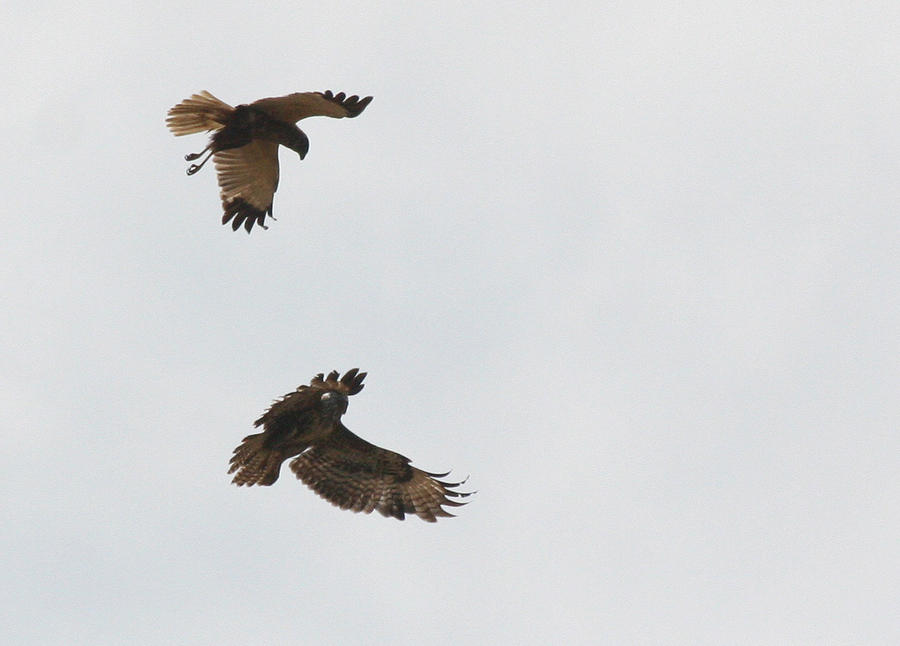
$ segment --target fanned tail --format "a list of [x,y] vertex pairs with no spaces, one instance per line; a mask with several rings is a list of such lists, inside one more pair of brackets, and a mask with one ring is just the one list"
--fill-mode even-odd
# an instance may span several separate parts
[[181,102],[169,110],[166,125],[175,136],[181,136],[203,132],[217,130],[225,126],[230,115],[234,112],[233,108],[206,91],[202,91]]
[[267,486],[271,485],[278,480],[281,465],[285,458],[281,451],[264,448],[264,433],[247,436],[235,450],[230,465],[229,474],[237,472],[232,482],[240,486],[262,485]]

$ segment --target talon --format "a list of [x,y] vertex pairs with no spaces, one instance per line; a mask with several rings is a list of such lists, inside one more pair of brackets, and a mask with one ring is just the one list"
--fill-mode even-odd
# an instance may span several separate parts
[[[200,164],[193,164],[188,168],[187,173],[189,176],[194,174],[200,170],[209,160],[213,155],[211,150],[206,157]],[[201,155],[202,153],[194,155],[187,155],[186,158],[188,160],[195,159]],[[205,153],[208,148],[203,151]]]
[[202,151],[201,153],[197,153],[189,154],[185,155],[184,159],[187,161],[192,161],[197,159],[202,155]]

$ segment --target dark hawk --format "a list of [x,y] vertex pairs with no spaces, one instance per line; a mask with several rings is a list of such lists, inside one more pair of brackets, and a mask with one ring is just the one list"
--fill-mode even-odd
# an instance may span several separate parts
[[455,489],[464,483],[452,483],[439,480],[449,474],[430,473],[411,466],[408,458],[365,441],[348,430],[340,421],[348,406],[348,397],[361,392],[366,374],[352,368],[341,378],[336,370],[327,376],[319,373],[310,383],[276,401],[254,424],[264,432],[247,436],[234,451],[229,472],[234,474],[233,483],[240,485],[271,485],[278,479],[282,462],[294,456],[289,466],[298,478],[319,495],[340,508],[365,513],[377,511],[386,516],[403,520],[406,514],[414,514],[429,522],[435,522],[437,518],[454,516],[442,508],[465,505],[456,499],[471,495]]

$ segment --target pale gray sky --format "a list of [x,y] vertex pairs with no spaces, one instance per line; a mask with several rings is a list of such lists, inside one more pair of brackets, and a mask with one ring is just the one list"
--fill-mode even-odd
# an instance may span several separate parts
[[[900,4],[885,2],[621,2],[487,3],[90,2],[6,3],[1,10],[0,127],[5,213],[0,264],[0,642],[13,645],[295,645],[894,644],[900,642],[900,439],[900,134]],[[352,400],[344,422],[366,439],[408,455],[423,469],[471,476],[474,502],[437,525],[350,514],[326,504],[287,473],[271,488],[238,489],[226,473],[231,451],[270,402],[323,370],[368,370],[367,388]],[[291,92],[329,89],[376,97],[358,120],[306,120],[311,149],[305,162],[286,152],[270,230],[244,234],[223,226],[213,168],[187,178],[183,155],[203,148],[205,137],[173,138],[163,123],[169,107],[204,88],[232,105]]]

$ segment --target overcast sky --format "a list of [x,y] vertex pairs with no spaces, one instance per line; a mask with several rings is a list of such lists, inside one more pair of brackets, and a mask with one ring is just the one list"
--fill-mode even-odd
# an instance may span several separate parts
[[[6,2],[0,10],[0,159],[4,214],[0,266],[0,642],[13,645],[291,645],[895,644],[900,642],[900,133],[900,5],[894,2],[569,2],[527,3],[89,2]],[[431,471],[451,470],[478,492],[470,504],[437,524],[352,514],[325,503],[287,472],[272,488],[236,488],[226,473],[231,452],[271,402],[322,371],[368,370],[367,388],[352,400],[344,421],[351,430]],[[184,156],[205,146],[205,135],[174,138],[163,125],[168,108],[203,89],[234,105],[271,95],[329,90],[376,97],[359,119],[303,121],[312,146],[305,161],[286,151],[269,231],[224,228],[213,167],[188,178]]]

